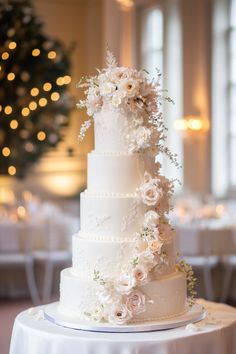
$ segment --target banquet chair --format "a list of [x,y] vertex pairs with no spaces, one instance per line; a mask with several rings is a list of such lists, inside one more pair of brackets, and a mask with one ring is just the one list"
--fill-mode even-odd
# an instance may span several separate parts
[[213,235],[210,234],[210,230],[206,229],[204,230],[191,228],[187,228],[181,231],[183,235],[179,235],[179,244],[181,256],[185,261],[193,267],[193,270],[199,271],[203,275],[204,295],[207,300],[215,301],[215,296],[213,282],[213,270],[219,266],[220,262],[220,257],[217,255],[215,255],[211,248],[212,239]]
[[52,294],[53,281],[56,267],[62,267],[70,266],[72,257],[70,241],[72,237],[73,232],[76,232],[73,222],[70,217],[64,214],[52,213],[48,218],[46,222],[47,224],[47,233],[46,237],[47,243],[45,249],[34,252],[34,257],[36,262],[44,263],[44,276],[42,294],[42,303],[46,303],[50,302]]
[[6,223],[2,223],[0,229],[0,268],[16,268],[21,267],[24,269],[29,292],[33,304],[37,306],[40,302],[38,291],[36,284],[34,269],[34,259],[32,251],[32,244],[31,240],[30,227],[25,227],[25,223],[13,223],[10,222]]
[[236,255],[234,254],[229,254],[231,255],[226,255],[221,258],[221,263],[223,267],[224,271],[224,277],[222,291],[220,301],[222,302],[226,302],[230,292],[231,282],[233,275],[234,270],[236,270]]

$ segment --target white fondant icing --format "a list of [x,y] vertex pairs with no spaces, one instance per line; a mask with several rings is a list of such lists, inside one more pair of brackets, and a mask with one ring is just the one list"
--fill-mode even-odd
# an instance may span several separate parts
[[116,238],[128,237],[132,239],[134,233],[139,231],[142,225],[145,208],[140,202],[139,204],[136,196],[120,197],[114,197],[100,196],[89,193],[81,193],[81,204],[80,208],[81,216],[81,232],[94,234]]
[[95,147],[95,151],[100,152],[128,152],[128,146],[127,135],[131,132],[132,128],[132,121],[134,121],[134,117],[131,113],[128,117],[125,114],[118,110],[108,111],[103,110],[94,115],[94,125]]
[[[103,238],[95,239],[91,238],[91,235],[86,235],[81,233],[73,236],[72,247],[72,272],[81,278],[93,279],[94,271],[95,269],[100,271],[103,276],[110,279],[114,279],[119,276],[121,269],[130,263],[135,250],[135,240],[130,240],[124,241],[123,239],[117,240],[101,239]],[[173,242],[162,246],[162,248],[167,256],[168,264],[162,264],[161,267],[157,267],[153,272],[156,277],[173,272],[175,264],[175,250]],[[81,238],[82,234],[84,238]]]
[[153,171],[155,166],[154,161],[154,157],[141,154],[113,155],[115,154],[101,154],[94,152],[88,153],[88,169],[87,188],[89,193],[117,193],[128,194],[135,193],[137,188],[139,187],[143,180],[144,174],[146,170]]

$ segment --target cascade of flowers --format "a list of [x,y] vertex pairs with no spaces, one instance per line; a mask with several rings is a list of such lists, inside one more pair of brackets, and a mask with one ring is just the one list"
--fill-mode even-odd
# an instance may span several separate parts
[[[143,181],[136,192],[137,201],[145,206],[144,220],[141,230],[133,235],[134,241],[134,251],[130,260],[122,269],[120,275],[117,279],[107,279],[95,268],[94,273],[94,281],[98,283],[97,294],[97,303],[93,311],[85,312],[85,315],[96,321],[103,321],[119,325],[127,323],[135,316],[146,311],[147,304],[153,302],[139,288],[152,280],[153,271],[161,273],[163,266],[168,266],[168,258],[163,249],[163,245],[172,241],[174,231],[169,222],[167,216],[170,210],[170,198],[174,190],[174,182],[168,179],[160,174],[161,163],[157,163],[155,173],[146,172],[143,177]],[[171,101],[170,97],[165,97],[160,85],[160,73],[156,80],[150,80],[147,71],[122,67],[118,67],[115,58],[108,50],[107,55],[107,68],[99,70],[96,76],[85,78],[77,85],[85,89],[86,98],[78,103],[78,108],[86,108],[89,119],[82,124],[79,137],[80,141],[84,138],[86,131],[92,124],[92,116],[103,109],[123,111],[128,116],[132,112],[132,133],[127,135],[128,149],[130,154],[150,151],[156,154],[163,153],[167,154],[173,163],[178,167],[177,157],[169,151],[165,144],[166,135],[161,106],[164,100]],[[178,271],[184,271],[184,267],[179,267]]]

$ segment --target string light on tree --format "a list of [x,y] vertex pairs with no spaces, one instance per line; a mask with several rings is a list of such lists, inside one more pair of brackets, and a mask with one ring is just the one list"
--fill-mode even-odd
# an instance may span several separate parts
[[55,59],[56,57],[56,52],[54,51],[50,51],[48,54],[48,58],[51,59]]
[[65,84],[69,84],[71,81],[71,77],[69,75],[65,75],[64,78],[64,82]]
[[11,74],[10,72],[7,76],[7,78],[9,81],[13,81],[15,78],[15,74],[11,72]]
[[31,101],[29,104],[29,109],[32,110],[32,111],[37,109],[37,103],[35,101]]
[[60,86],[64,85],[65,81],[64,83],[64,78],[62,77],[58,77],[56,81],[56,83],[59,87]]
[[58,101],[60,97],[60,94],[57,92],[53,92],[51,95],[51,100],[54,101]]
[[14,176],[16,173],[16,167],[12,165],[8,167],[8,171],[9,175]]
[[9,105],[5,107],[4,110],[4,111],[6,115],[10,115],[12,112],[12,107]]
[[9,156],[11,152],[9,148],[8,147],[4,147],[2,150],[2,154],[4,157],[8,157]]
[[22,116],[25,117],[29,116],[30,112],[29,108],[28,107],[24,107],[21,112]]
[[17,46],[16,42],[12,41],[13,42],[10,42],[8,46],[10,50],[14,50],[16,47]]
[[46,92],[51,90],[52,88],[52,84],[48,82],[47,82],[45,83],[44,83],[43,88],[44,92],[45,90]]
[[46,139],[46,135],[44,131],[39,131],[37,134],[37,139],[40,141],[44,141]]
[[40,50],[37,48],[35,48],[32,52],[32,56],[36,57],[40,55]]
[[17,129],[19,124],[17,120],[12,120],[10,123],[11,130],[12,129],[14,130]]
[[38,103],[40,107],[45,107],[47,104],[47,99],[45,98],[40,98]]
[[2,56],[2,60],[7,60],[9,57],[9,53],[7,52],[3,52],[1,58]]
[[37,88],[32,88],[30,92],[31,96],[36,97],[39,93],[39,89]]

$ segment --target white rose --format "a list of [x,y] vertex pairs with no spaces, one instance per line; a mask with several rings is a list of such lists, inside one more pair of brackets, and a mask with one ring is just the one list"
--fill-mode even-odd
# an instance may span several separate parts
[[150,179],[150,180],[141,185],[140,190],[143,203],[149,206],[152,206],[156,204],[162,196],[162,191],[158,186],[158,180],[156,179]]
[[120,94],[119,96],[119,93],[115,94],[114,94],[112,98],[112,104],[114,107],[118,107],[122,102],[122,98]]
[[125,93],[126,97],[134,97],[138,95],[139,90],[139,86],[137,82],[133,79],[132,78],[128,78],[122,81],[120,86],[121,88]]
[[120,276],[115,285],[115,289],[121,294],[129,294],[135,286],[136,285],[136,281],[134,277],[132,274],[125,273]]
[[100,94],[103,96],[112,95],[116,90],[116,85],[110,82],[103,82],[105,83],[101,83],[99,89],[100,87]]
[[102,98],[99,96],[95,94],[89,94],[87,98],[86,106],[87,108],[87,112],[89,116],[91,116],[96,112],[101,109],[102,103]]
[[151,210],[150,210],[146,212],[144,216],[144,226],[150,228],[155,228],[157,225],[159,220],[159,216],[155,211]]
[[149,147],[150,147],[151,134],[151,130],[143,126],[141,126],[134,130],[132,135],[131,136],[129,147],[130,152],[133,152],[138,151],[141,149],[145,149]]
[[128,309],[132,314],[133,315],[137,315],[141,313],[145,312],[146,308],[145,303],[145,296],[141,291],[135,290],[130,293],[130,294],[127,298],[126,305]]
[[135,248],[138,253],[141,253],[146,250],[148,245],[147,241],[142,241],[144,240],[140,241],[142,240],[137,240],[135,243]]
[[131,313],[128,309],[126,305],[122,304],[115,304],[109,309],[108,320],[109,322],[113,324],[121,325],[126,323],[132,318],[132,314]]
[[148,244],[148,248],[151,252],[160,254],[162,249],[163,243],[163,242],[156,240],[151,240],[153,241],[149,241]]
[[104,316],[104,310],[102,306],[97,307],[91,314],[91,317],[94,321],[99,322],[101,322]]
[[157,262],[155,257],[153,253],[149,248],[148,250],[148,246],[147,244],[147,249],[140,254],[139,257],[139,263],[140,267],[146,275],[147,281],[148,279],[148,272],[155,266]]
[[103,305],[117,303],[119,302],[121,297],[117,293],[114,288],[112,284],[108,283],[104,284],[106,285],[101,286],[97,292],[97,296],[101,304],[105,304]]

